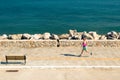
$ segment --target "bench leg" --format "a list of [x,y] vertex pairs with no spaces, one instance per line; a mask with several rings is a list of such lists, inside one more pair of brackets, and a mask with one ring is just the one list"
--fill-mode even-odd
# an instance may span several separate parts
[[24,64],[26,64],[26,60],[25,58]]
[[8,64],[8,60],[6,58],[6,64]]
[[8,60],[6,55],[5,58],[6,56],[6,64],[8,64]]
[[26,56],[24,54],[24,64],[26,64]]

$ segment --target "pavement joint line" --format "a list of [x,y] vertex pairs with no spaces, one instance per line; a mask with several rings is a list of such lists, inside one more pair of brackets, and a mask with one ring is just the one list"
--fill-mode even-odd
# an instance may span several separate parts
[[30,58],[30,60],[114,60],[112,61],[120,60],[120,58],[94,58],[88,57],[90,58],[86,58],[80,57],[82,58],[71,57],[73,58],[69,57],[62,57],[64,58],[58,57],[38,57],[36,58]]
[[22,69],[32,69],[36,68],[41,69],[71,69],[75,68],[73,69],[82,68],[120,68],[120,66],[0,66],[0,69],[15,69],[13,68]]

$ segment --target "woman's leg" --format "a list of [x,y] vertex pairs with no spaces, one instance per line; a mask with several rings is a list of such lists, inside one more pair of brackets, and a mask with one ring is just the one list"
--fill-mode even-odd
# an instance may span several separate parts
[[81,53],[78,57],[82,56],[82,55],[84,51],[83,48],[81,52]]
[[85,51],[88,53],[90,52],[86,49]]
[[89,54],[92,55],[92,51],[90,54],[88,50],[84,50]]

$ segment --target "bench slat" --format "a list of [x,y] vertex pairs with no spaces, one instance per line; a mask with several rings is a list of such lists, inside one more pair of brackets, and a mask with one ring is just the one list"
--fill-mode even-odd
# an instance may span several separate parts
[[8,60],[24,60],[26,64],[26,56],[6,56],[6,62],[8,62]]
[[5,57],[9,60],[24,60],[25,58],[25,56],[7,56]]

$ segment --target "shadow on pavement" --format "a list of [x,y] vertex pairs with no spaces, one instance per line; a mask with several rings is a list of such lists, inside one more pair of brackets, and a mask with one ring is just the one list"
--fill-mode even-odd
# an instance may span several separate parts
[[[78,55],[70,54],[62,54],[60,55],[69,56],[78,57],[80,56]],[[88,56],[81,56],[80,57],[90,57]]]
[[23,62],[1,62],[1,64],[23,64]]

